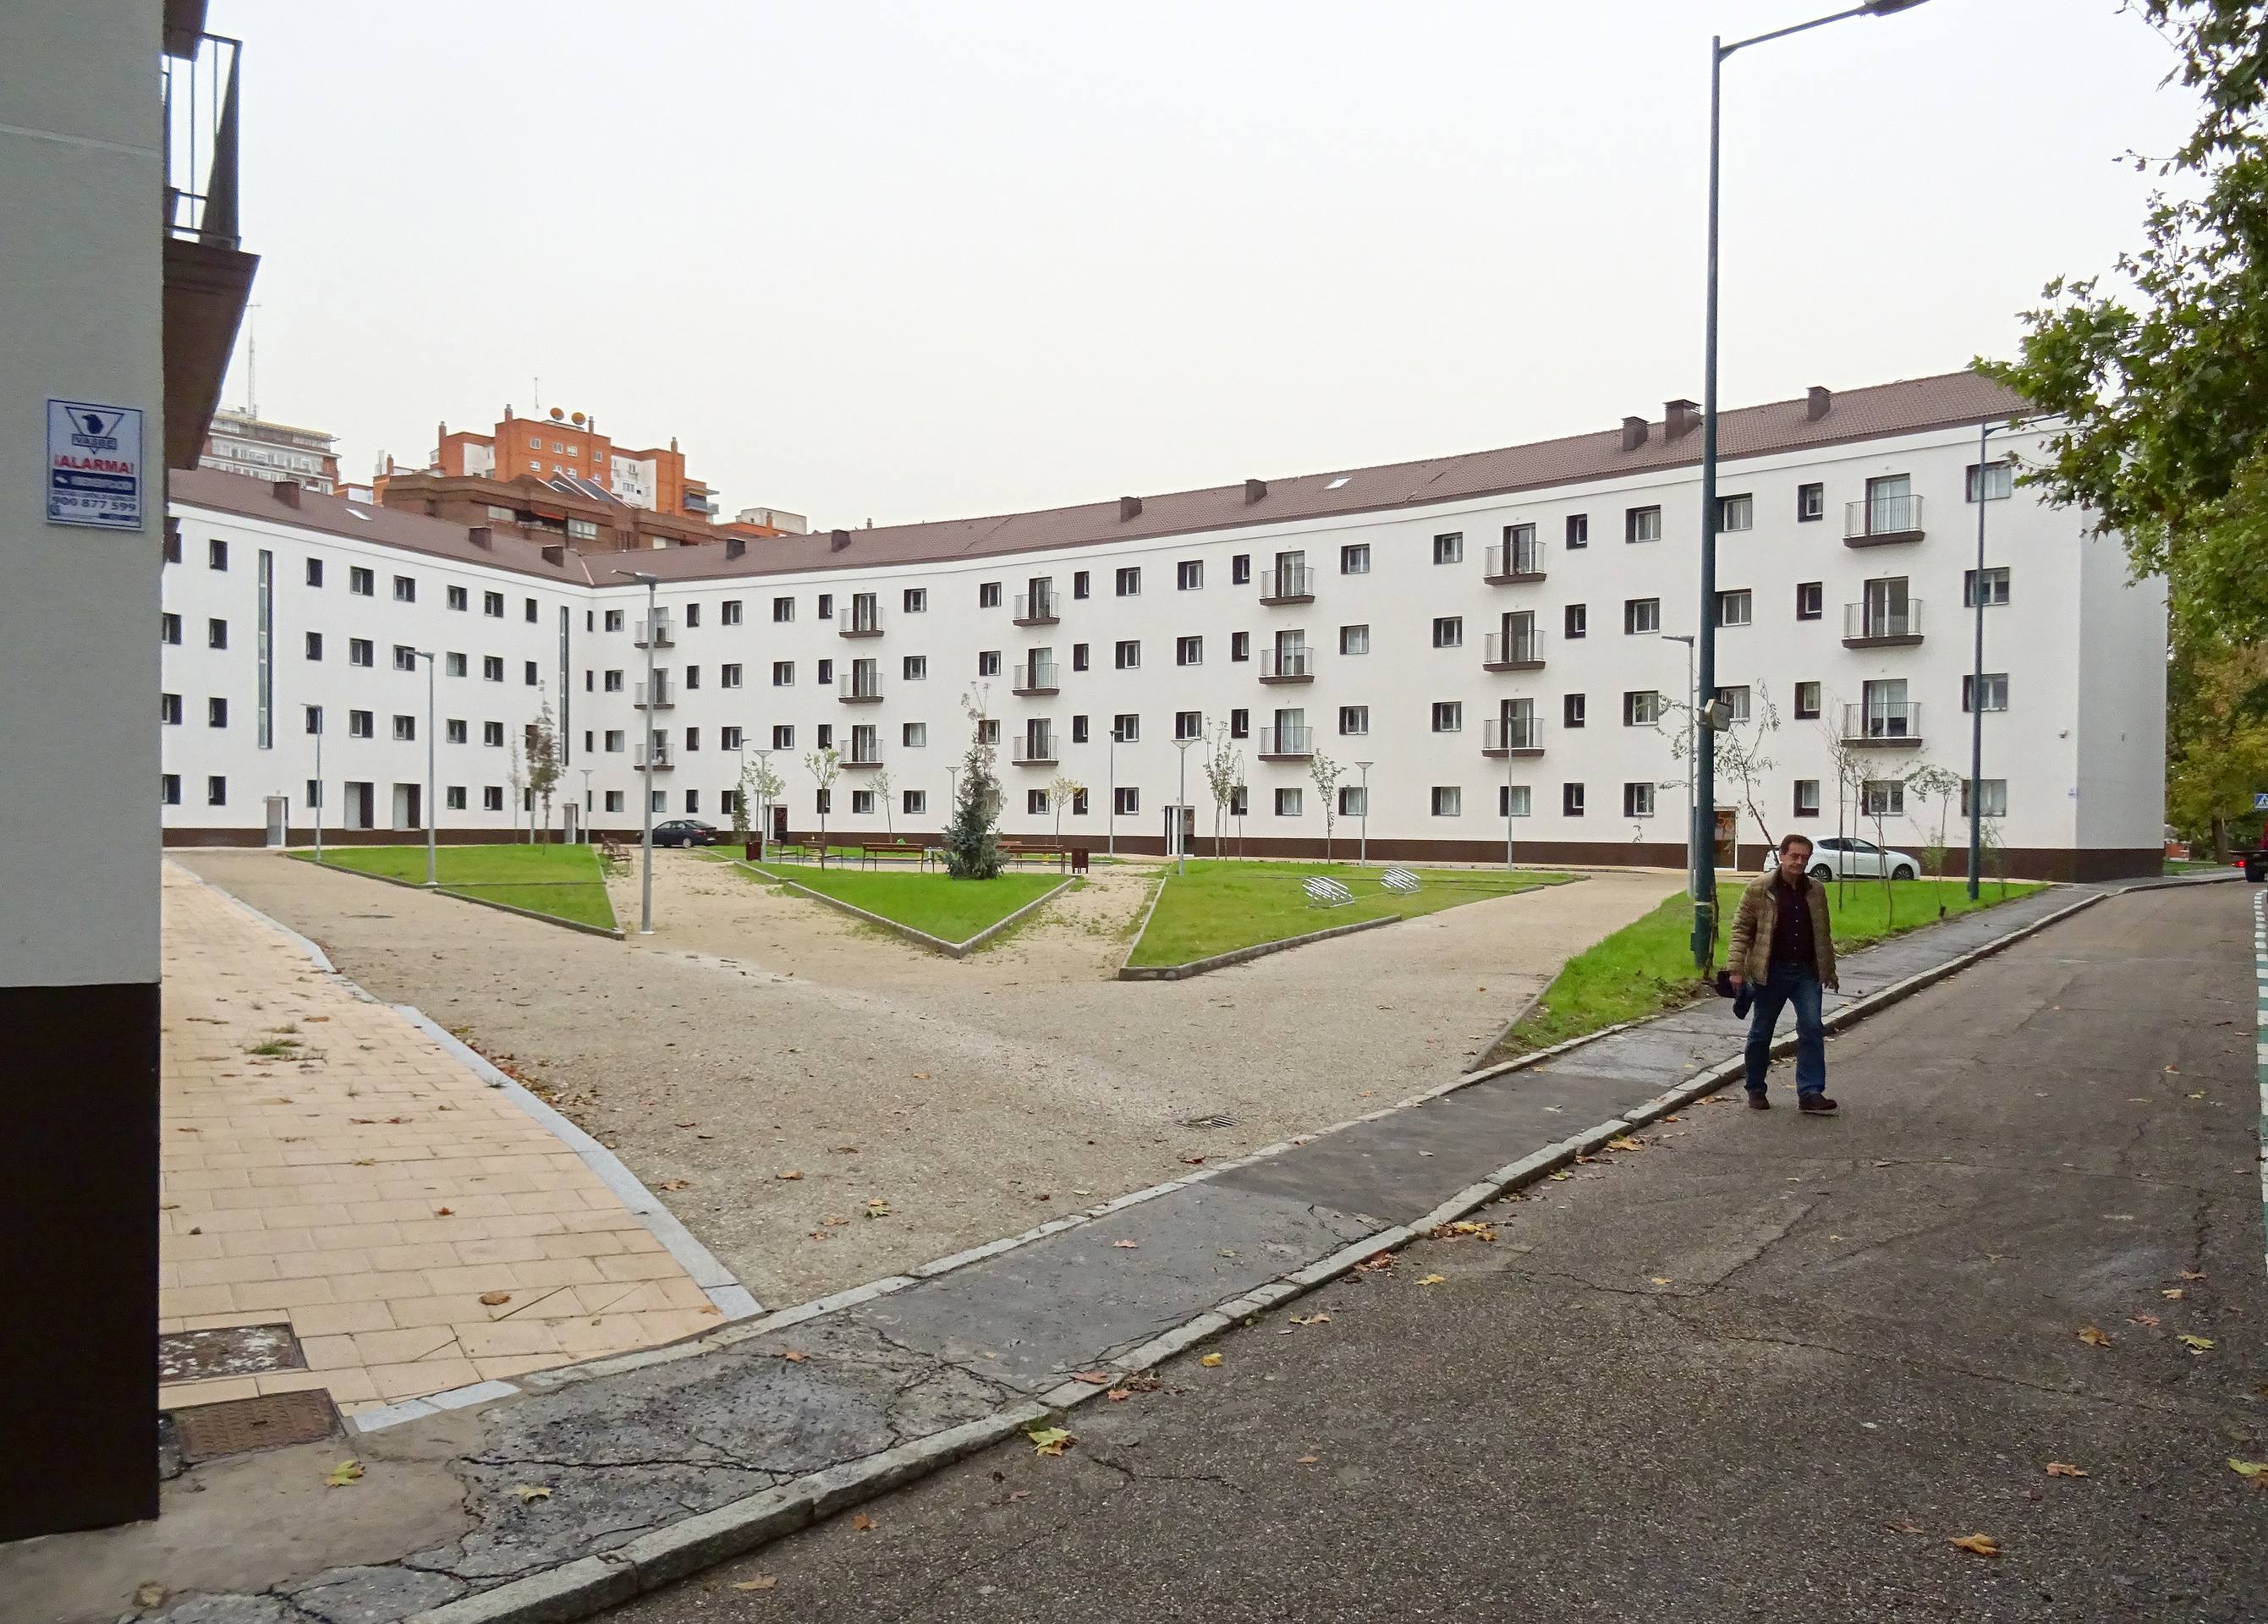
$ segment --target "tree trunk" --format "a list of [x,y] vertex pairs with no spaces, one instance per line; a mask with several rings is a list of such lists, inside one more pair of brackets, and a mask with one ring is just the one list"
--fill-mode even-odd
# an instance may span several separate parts
[[2217,813],[2213,819],[2212,828],[2213,848],[2216,863],[2226,863],[2228,860],[2228,828],[2226,818]]

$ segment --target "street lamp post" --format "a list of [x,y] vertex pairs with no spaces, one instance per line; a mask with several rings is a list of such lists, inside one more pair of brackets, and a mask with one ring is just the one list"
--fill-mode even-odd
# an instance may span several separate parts
[[[1685,644],[1688,651],[1687,739],[1685,783],[1687,800],[1687,823],[1690,831],[1695,823],[1695,753],[1697,742],[1696,718],[1699,695],[1694,687],[1694,667],[1697,637],[1693,635],[1664,634],[1665,640]],[[1693,876],[1689,863],[1689,896]]]
[[1115,720],[1109,732],[1108,768],[1109,805],[1107,818],[1107,854],[1115,857],[1116,786],[1115,766],[1115,750],[1120,736],[1118,724]]
[[760,855],[767,849],[770,838],[770,806],[769,784],[771,777],[769,767],[769,758],[774,747],[760,747],[757,752],[760,762],[760,772],[765,783],[758,802],[761,819],[759,849]]
[[1189,747],[1201,741],[1203,723],[1201,716],[1199,736],[1177,738],[1174,741],[1180,757],[1177,799],[1172,827],[1173,844],[1177,858],[1176,874],[1186,874],[1186,761]]
[[425,884],[428,888],[438,888],[438,862],[437,843],[438,803],[436,798],[435,681],[436,653],[418,650],[415,657],[427,662],[429,681],[428,712],[426,730],[428,768],[425,792],[425,819],[427,839],[428,871]]
[[1360,761],[1356,763],[1362,775],[1361,783],[1363,790],[1359,863],[1366,866],[1366,840],[1368,802],[1367,790],[1367,773],[1375,762],[1370,761]]
[[586,767],[579,769],[585,781],[585,800],[579,822],[582,842],[587,845],[589,841],[588,825],[592,816],[592,797],[591,782],[593,769]]
[[[1718,423],[1719,277],[1721,67],[1727,58],[1742,49],[1860,16],[1886,16],[1914,8],[1925,0],[1865,0],[1865,4],[1827,16],[1726,44],[1719,35],[1712,39],[1708,168],[1699,597],[1700,612],[1695,697],[1716,691],[1715,650]],[[1689,882],[1693,900],[1692,952],[1697,967],[1705,973],[1712,960],[1715,933],[1714,814],[1714,736],[1712,728],[1697,729],[1689,844]]]
[[644,627],[646,658],[645,697],[649,702],[641,724],[644,734],[642,794],[642,882],[640,935],[652,935],[652,783],[656,753],[652,702],[655,696],[655,647],[659,630],[657,606],[658,577],[648,572],[616,569],[613,573],[641,583],[648,589],[648,611]]
[[322,861],[322,826],[324,790],[322,769],[322,723],[319,713],[315,732],[315,792],[313,807],[314,825],[314,859],[319,865]]

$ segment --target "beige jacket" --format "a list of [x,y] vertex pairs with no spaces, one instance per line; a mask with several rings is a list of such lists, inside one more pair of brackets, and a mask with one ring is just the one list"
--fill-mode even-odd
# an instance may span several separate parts
[[[1741,901],[1733,930],[1727,968],[1760,984],[1766,980],[1778,908],[1777,870],[1749,884]],[[1822,984],[1830,989],[1839,987],[1826,889],[1807,874],[1801,883],[1807,887],[1817,973]]]

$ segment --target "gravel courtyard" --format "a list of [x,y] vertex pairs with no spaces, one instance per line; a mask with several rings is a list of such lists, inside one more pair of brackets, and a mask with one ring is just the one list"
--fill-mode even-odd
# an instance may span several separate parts
[[[1143,865],[1105,869],[997,948],[959,962],[932,956],[699,855],[657,855],[654,936],[618,944],[257,851],[180,850],[173,858],[322,944],[342,973],[386,1001],[415,1004],[527,1082],[618,1153],[767,1305],[781,1305],[885,1275],[1177,1174],[1196,1159],[1228,1157],[1365,1112],[1461,1069],[1572,953],[1647,910],[1682,884],[1671,872],[1597,872],[1574,884],[1484,902],[1178,983],[1112,981],[1155,876]],[[614,882],[617,914],[636,924],[635,878]]]

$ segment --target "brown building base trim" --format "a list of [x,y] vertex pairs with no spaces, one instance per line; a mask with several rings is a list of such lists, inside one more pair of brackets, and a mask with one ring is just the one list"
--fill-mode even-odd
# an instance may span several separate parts
[[11,1394],[5,1446],[0,1448],[0,1541],[155,1517],[158,1510],[157,1379],[159,989],[154,982],[83,986],[0,988],[0,1032],[6,1032],[9,1128],[0,1138],[1,1299],[11,1319],[0,1332],[0,1390]]

